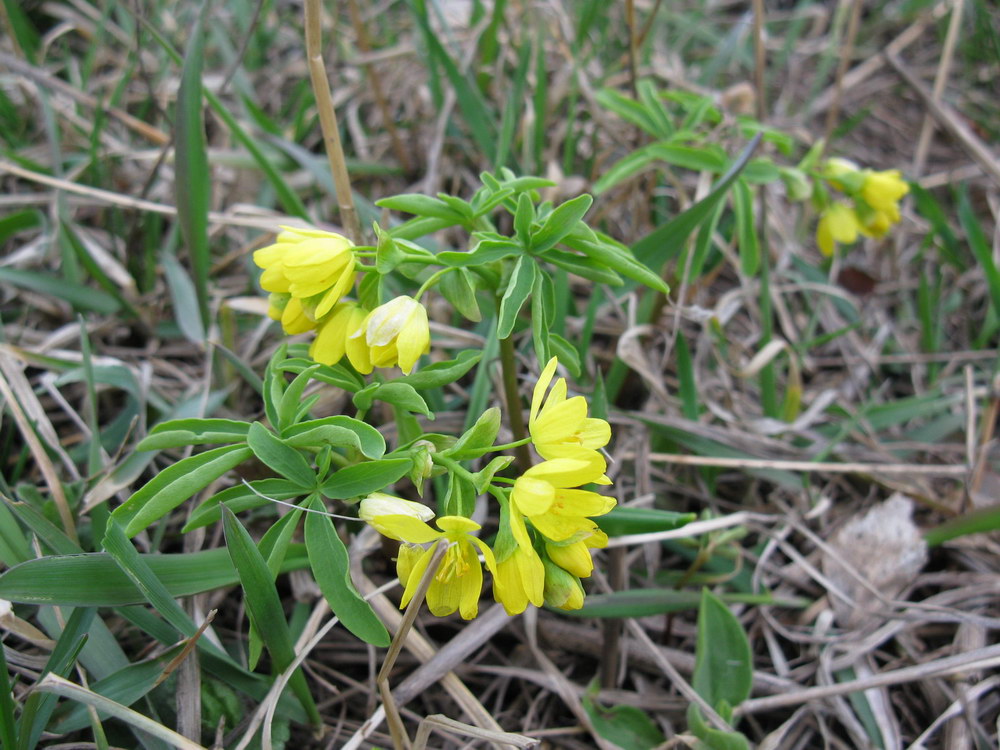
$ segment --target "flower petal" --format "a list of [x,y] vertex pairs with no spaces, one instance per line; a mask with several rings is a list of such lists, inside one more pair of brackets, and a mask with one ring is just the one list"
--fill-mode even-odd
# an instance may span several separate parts
[[558,366],[558,361],[556,357],[552,357],[548,362],[539,377],[533,391],[529,421],[529,427],[535,420],[539,410],[541,408],[545,393],[555,373]]
[[512,505],[516,505],[524,514],[531,516],[544,513],[548,510],[555,498],[555,489],[552,484],[542,479],[537,479],[525,475],[516,479],[511,495]]
[[369,523],[384,536],[400,541],[419,544],[430,542],[443,537],[442,533],[434,530],[426,523],[411,515],[391,514],[376,516],[370,519]]

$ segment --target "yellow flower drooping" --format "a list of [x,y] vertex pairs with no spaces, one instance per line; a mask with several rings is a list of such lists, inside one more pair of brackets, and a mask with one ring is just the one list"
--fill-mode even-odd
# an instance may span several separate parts
[[352,366],[360,373],[367,374],[373,370],[369,350],[363,339],[355,336],[361,329],[368,311],[353,302],[345,301],[337,304],[325,318],[320,321],[317,334],[310,347],[309,356],[317,362],[328,365],[336,364],[346,354]]
[[873,171],[866,170],[864,183],[861,192],[862,196],[869,206],[877,211],[893,213],[898,217],[898,203],[909,191],[909,186],[902,178],[899,170]]
[[264,269],[260,282],[263,289],[270,292],[290,294],[293,298],[310,301],[315,319],[321,319],[351,289],[356,277],[353,245],[347,238],[335,233],[320,230],[283,227],[274,244],[256,251],[253,256],[255,264]]
[[474,619],[478,613],[478,602],[482,589],[483,575],[478,553],[482,553],[488,570],[496,577],[496,563],[492,550],[481,540],[472,533],[481,529],[480,525],[463,516],[442,516],[435,522],[441,531],[436,531],[412,513],[371,515],[366,520],[383,535],[404,543],[400,548],[397,564],[397,573],[404,590],[400,605],[401,609],[411,601],[433,555],[434,545],[426,548],[419,546],[443,539],[447,541],[448,547],[427,592],[427,601],[430,611],[437,616],[449,615],[457,610],[464,619]]
[[306,332],[315,329],[316,323],[304,308],[300,299],[292,297],[286,293],[271,293],[269,302],[268,314],[270,318],[281,322],[283,329],[287,334],[292,335]]
[[827,256],[832,256],[836,243],[850,244],[856,241],[861,228],[859,219],[853,208],[843,203],[837,202],[828,206],[822,214],[817,227],[817,243],[822,253]]
[[567,386],[565,378],[558,378],[546,398],[546,393],[558,366],[557,357],[552,357],[544,368],[534,389],[529,419],[529,432],[537,452],[543,459],[571,458],[596,464],[600,457],[597,451],[610,441],[611,433],[609,422],[601,419],[587,417],[588,407],[583,395],[567,398]]
[[579,485],[591,483],[610,484],[610,480],[604,475],[605,463],[599,455],[600,463],[574,459],[553,459],[532,467],[516,480],[510,496],[512,525],[517,514],[526,515],[535,528],[549,540],[560,542],[590,535],[594,527],[590,517],[604,515],[615,506],[617,500],[587,490],[575,489]]
[[888,232],[892,225],[900,221],[901,216],[898,203],[909,191],[909,186],[902,178],[899,170],[891,170],[876,172],[866,170],[864,183],[861,189],[861,196],[871,211],[861,213],[860,231],[867,236],[882,237]]
[[[542,561],[529,542],[527,546],[518,544],[513,551],[506,559],[497,562],[496,571],[494,575],[494,598],[503,605],[508,615],[520,614],[526,609],[529,602],[540,607],[544,601],[544,591],[545,571]],[[522,518],[520,522],[523,529],[524,522]]]
[[365,317],[360,329],[351,336],[362,340],[368,348],[371,364],[376,367],[389,367],[397,364],[405,374],[409,374],[421,355],[430,350],[430,334],[426,310],[419,302],[408,296],[400,296],[374,309]]

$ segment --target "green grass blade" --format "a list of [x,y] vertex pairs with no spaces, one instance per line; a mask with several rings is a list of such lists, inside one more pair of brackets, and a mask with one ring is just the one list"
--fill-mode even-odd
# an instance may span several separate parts
[[201,341],[209,319],[208,279],[210,271],[211,256],[208,238],[208,217],[212,179],[207,156],[202,100],[202,73],[204,50],[203,26],[212,0],[205,0],[189,39],[185,55],[176,110],[176,166],[175,199],[180,227],[189,252],[201,321]]
[[[295,659],[293,638],[287,623],[281,601],[267,565],[249,534],[231,511],[223,505],[223,523],[228,550],[244,591],[246,608],[270,653],[277,671],[284,672]],[[301,669],[297,669],[288,682],[316,727],[322,726],[322,721]]]
[[660,270],[666,261],[680,252],[687,237],[705,220],[710,216],[717,203],[721,201],[750,159],[761,140],[762,136],[759,132],[735,160],[730,168],[705,198],[639,240],[633,247],[634,254],[639,261],[655,270]]
[[318,512],[308,513],[305,523],[305,539],[314,576],[332,610],[340,619],[342,624],[356,636],[366,642],[379,647],[388,647],[390,639],[387,631],[368,603],[360,596],[350,577],[350,562],[347,550],[329,517],[323,514],[326,509],[321,501],[314,497],[310,509]]

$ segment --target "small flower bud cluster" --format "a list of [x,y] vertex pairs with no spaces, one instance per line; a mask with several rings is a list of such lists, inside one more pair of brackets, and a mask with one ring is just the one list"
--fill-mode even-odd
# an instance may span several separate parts
[[286,228],[276,237],[276,243],[254,252],[254,262],[264,270],[260,280],[262,288],[270,293],[269,316],[280,321],[286,333],[295,334],[316,331],[309,354],[317,362],[329,365],[339,362],[345,355],[355,370],[363,374],[370,374],[374,367],[391,367],[397,365],[408,375],[421,355],[429,351],[430,335],[426,310],[420,303],[408,296],[400,296],[370,311],[345,296],[353,289],[357,276],[354,245],[340,234],[311,229]]

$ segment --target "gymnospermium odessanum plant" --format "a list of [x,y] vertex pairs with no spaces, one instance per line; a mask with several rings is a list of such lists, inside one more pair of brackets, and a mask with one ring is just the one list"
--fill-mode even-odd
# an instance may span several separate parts
[[[780,179],[784,184],[787,198],[793,202],[809,202],[817,214],[816,245],[824,256],[832,256],[838,244],[852,245],[860,236],[882,239],[901,218],[899,202],[910,190],[899,170],[873,170],[839,157],[824,158],[827,144],[822,140],[816,142],[795,166],[777,163],[767,155],[751,159],[737,179],[732,195],[737,222],[753,220],[746,208],[751,184],[771,183]],[[725,150],[713,142],[720,134],[747,137],[758,132],[784,157],[790,157],[794,150],[793,137],[746,116],[725,114],[710,97],[685,91],[661,91],[650,78],[637,81],[638,100],[609,88],[597,94],[602,105],[645,132],[653,141],[633,151],[609,167],[593,187],[599,195],[655,164],[665,164],[680,168],[722,173],[730,166]]]
[[[624,277],[664,292],[667,286],[621,244],[587,226],[583,219],[593,200],[585,194],[556,206],[539,201],[538,190],[553,183],[504,171],[482,175],[482,186],[468,202],[452,196],[399,195],[379,202],[382,207],[415,215],[389,232],[375,225],[376,246],[355,246],[340,235],[313,229],[284,227],[273,244],[254,253],[264,290],[270,292],[270,313],[290,335],[314,331],[311,344],[284,343],[273,356],[265,372],[263,394],[266,423],[218,419],[179,419],[156,426],[138,447],[149,450],[213,444],[220,446],[176,462],[112,513],[129,537],[138,534],[228,471],[255,457],[277,476],[237,484],[204,500],[189,516],[184,532],[224,519],[237,524],[234,514],[280,501],[296,508],[277,522],[260,545],[269,568],[276,572],[298,522],[305,516],[305,543],[314,575],[335,614],[359,638],[379,646],[389,643],[384,627],[349,581],[347,554],[326,504],[342,500],[341,514],[356,504],[357,518],[401,543],[397,567],[407,605],[430,559],[431,543],[444,539],[448,545],[426,597],[436,616],[459,612],[466,620],[476,616],[483,583],[481,556],[493,580],[493,595],[510,614],[522,613],[529,603],[571,609],[583,606],[582,579],[592,573],[591,549],[603,547],[608,539],[593,519],[610,511],[616,500],[583,487],[610,484],[601,450],[612,437],[608,422],[589,416],[585,397],[569,395],[566,379],[556,375],[560,357],[571,372],[580,369],[575,345],[552,331],[556,294],[550,268],[560,268],[596,283],[620,285]],[[483,321],[480,299],[494,300],[488,335],[498,343],[507,382],[515,378],[512,336],[529,308],[532,346],[543,369],[534,387],[527,428],[512,419],[513,442],[497,446],[502,411],[488,407],[461,436],[424,432],[414,414],[433,416],[422,393],[454,383],[475,368],[491,366],[481,351],[465,350],[452,359],[415,369],[420,356],[430,351],[430,333],[423,298],[433,290],[472,323]],[[304,396],[313,380],[351,392],[355,416],[310,416],[319,394]],[[492,549],[479,538],[480,525],[470,519],[479,496],[497,501],[500,521]],[[432,251],[415,240],[449,227],[463,228],[469,235],[469,251]],[[385,492],[407,476],[422,497],[427,480],[440,477],[436,509]],[[398,439],[394,450],[365,418],[375,402],[383,402],[394,414]],[[527,466],[521,457],[515,477],[506,476],[515,458],[502,452],[530,445],[540,457]],[[495,216],[509,213],[512,235],[498,233]]]

